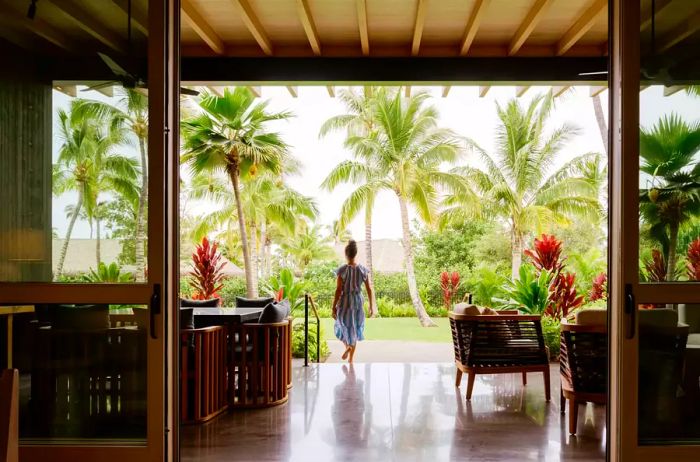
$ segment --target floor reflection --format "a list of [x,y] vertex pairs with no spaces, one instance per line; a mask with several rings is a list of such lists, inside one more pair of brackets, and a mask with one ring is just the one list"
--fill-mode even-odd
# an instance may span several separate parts
[[[233,412],[203,426],[182,427],[182,460],[215,461],[363,461],[524,460],[605,460],[605,408],[589,406],[580,410],[579,436],[573,437],[566,433],[566,416],[560,415],[558,399],[545,403],[541,374],[531,374],[527,387],[522,387],[520,375],[478,376],[472,401],[466,402],[464,389],[454,388],[454,367],[449,364],[394,364],[327,364],[296,368],[289,403],[275,408]],[[553,365],[552,396],[559,396],[557,365]]]

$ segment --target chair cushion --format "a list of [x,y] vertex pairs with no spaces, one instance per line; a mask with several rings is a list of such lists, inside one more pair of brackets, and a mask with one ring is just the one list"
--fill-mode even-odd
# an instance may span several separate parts
[[261,313],[258,321],[260,324],[275,323],[284,321],[288,315],[287,308],[284,304],[280,303],[276,303],[272,302],[265,307]]
[[243,297],[236,297],[236,307],[257,308],[263,308],[274,301],[273,297],[250,299]]
[[109,305],[53,305],[51,308],[51,324],[54,329],[75,329],[82,330],[107,329],[110,327],[109,316]]
[[601,326],[605,326],[607,323],[607,309],[584,309],[576,312],[575,315],[575,324],[584,325]]
[[687,345],[695,345],[700,346],[700,333],[694,333],[688,335]]
[[197,300],[182,298],[180,298],[180,306],[183,307],[201,308],[210,307],[218,307],[220,303],[220,299],[217,298],[205,300]]
[[689,333],[700,333],[700,304],[680,304],[679,307],[679,312],[680,322],[684,323],[689,325]]
[[660,309],[649,309],[639,310],[639,322],[640,326],[644,326],[649,328],[658,327],[676,327],[678,324],[678,313],[671,309],[662,308]]
[[484,315],[499,315],[500,313],[498,311],[488,307],[483,307],[481,311],[481,314]]
[[180,329],[195,329],[194,314],[194,308],[187,307],[183,308],[181,306],[180,311]]
[[467,303],[459,303],[454,306],[453,311],[455,314],[466,315],[481,315],[482,313],[480,308],[476,305],[471,304]]
[[284,318],[287,318],[291,313],[291,305],[289,299],[285,299],[279,302],[276,302],[277,305],[283,309],[284,309],[285,314]]

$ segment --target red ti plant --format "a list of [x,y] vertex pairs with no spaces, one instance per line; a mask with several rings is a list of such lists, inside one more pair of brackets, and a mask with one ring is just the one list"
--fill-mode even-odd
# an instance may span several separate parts
[[224,277],[222,270],[226,263],[221,261],[221,254],[217,251],[218,246],[216,242],[210,243],[208,239],[204,237],[201,244],[197,245],[195,251],[192,255],[193,264],[192,262],[193,269],[189,282],[190,286],[194,288],[193,299],[199,299],[206,300],[214,298],[220,298],[217,292],[222,288],[222,281]]
[[650,282],[661,282],[666,281],[667,271],[667,267],[664,256],[661,251],[657,249],[652,249],[652,259],[644,262],[644,266],[647,280]]
[[448,311],[451,309],[453,296],[455,296],[460,283],[460,276],[458,272],[454,272],[450,273],[446,271],[443,271],[440,276],[441,280],[441,284],[440,285],[443,297],[443,301],[445,306]]
[[590,301],[607,300],[607,274],[604,272],[596,276],[593,280],[591,291],[589,295]]
[[700,281],[700,237],[697,238],[689,244],[687,254],[687,276],[690,281]]
[[564,259],[560,260],[562,249],[562,242],[552,235],[542,234],[539,238],[535,238],[533,250],[527,249],[523,253],[530,258],[534,267],[540,272],[546,270],[553,274],[558,274],[564,266]]
[[552,282],[550,286],[550,303],[545,313],[554,318],[559,319],[563,317],[567,317],[570,311],[582,305],[584,301],[583,295],[578,295],[575,285],[575,274],[567,272],[560,272],[556,278]]

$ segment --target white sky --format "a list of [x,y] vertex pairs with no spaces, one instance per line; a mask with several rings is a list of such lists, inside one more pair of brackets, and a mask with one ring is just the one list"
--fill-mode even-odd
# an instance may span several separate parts
[[[340,132],[318,139],[319,128],[326,119],[346,112],[339,98],[330,98],[324,86],[303,87],[298,88],[299,98],[293,98],[285,87],[262,87],[262,97],[270,101],[270,110],[289,110],[297,116],[275,127],[292,148],[292,153],[303,163],[300,176],[288,178],[289,184],[299,191],[316,199],[320,210],[319,222],[327,225],[336,219],[343,201],[353,188],[349,186],[341,186],[331,193],[320,191],[319,186],[331,169],[341,161],[352,156],[343,147],[344,134]],[[478,86],[453,86],[447,98],[441,97],[442,87],[414,87],[413,90],[428,90],[433,97],[429,101],[439,110],[441,125],[452,129],[459,135],[473,138],[487,151],[492,152],[497,120],[495,101],[504,104],[515,95],[515,87],[492,87],[485,98],[478,97]],[[603,152],[604,148],[595,119],[588,86],[580,87],[557,99],[556,108],[550,120],[549,128],[556,127],[566,122],[577,126],[580,132],[562,152],[561,162],[587,152]],[[700,98],[691,98],[682,91],[670,97],[662,97],[662,87],[651,87],[641,93],[641,124],[646,125],[654,123],[660,115],[675,111],[688,121],[700,121]],[[378,198],[373,217],[373,237],[378,238],[401,238],[399,209],[395,196],[387,192]],[[67,226],[64,207],[76,201],[76,195],[67,194],[54,199],[53,223],[60,237],[64,237]],[[364,239],[364,224],[361,215],[349,226],[354,239]],[[77,238],[89,237],[89,226],[85,223],[77,222],[72,235]],[[54,107],[67,109],[69,97],[54,90]],[[523,106],[536,94],[547,91],[550,87],[532,87],[521,99]],[[79,96],[110,101],[107,97],[95,92],[84,92]],[[603,108],[607,112],[607,91],[601,94]],[[54,160],[61,141],[54,137]]]

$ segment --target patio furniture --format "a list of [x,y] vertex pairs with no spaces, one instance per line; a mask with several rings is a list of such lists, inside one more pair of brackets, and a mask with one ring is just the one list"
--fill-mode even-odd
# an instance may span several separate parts
[[11,370],[13,366],[13,319],[14,315],[24,313],[30,313],[34,312],[34,306],[28,305],[30,306],[0,306],[0,317],[5,317],[7,326],[6,333],[6,356],[7,354],[6,367]]
[[239,339],[233,345],[229,370],[229,404],[233,407],[265,407],[285,403],[288,398],[288,390],[291,377],[291,360],[290,322],[288,308],[269,304],[261,314],[257,323],[231,324],[229,338]]
[[560,326],[561,334],[560,365],[561,387],[561,413],[565,413],[566,401],[569,400],[569,434],[576,434],[579,404],[589,402],[600,404],[607,404],[607,379],[608,375],[607,352],[607,310],[581,310],[576,315],[575,322],[571,323],[563,320]]
[[201,423],[212,419],[227,409],[227,369],[226,365],[227,347],[226,327],[222,326],[212,326],[199,329],[181,329],[180,380],[181,410],[181,423]]
[[18,415],[19,401],[19,374],[17,370],[7,369],[0,372],[0,462],[18,462],[18,433],[19,419]]
[[468,373],[468,382],[466,399],[471,400],[476,374],[522,373],[523,385],[527,384],[526,373],[531,372],[543,372],[546,401],[550,400],[550,380],[548,353],[545,345],[539,316],[511,314],[459,314],[451,310],[448,314],[451,326],[457,371],[456,386],[459,387],[463,373]]
[[269,304],[274,302],[274,298],[270,297],[248,298],[237,296],[236,299],[236,308],[264,308]]

